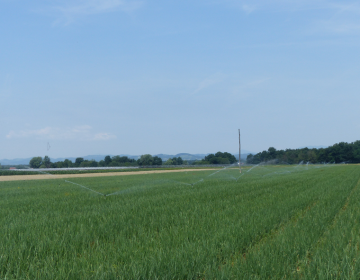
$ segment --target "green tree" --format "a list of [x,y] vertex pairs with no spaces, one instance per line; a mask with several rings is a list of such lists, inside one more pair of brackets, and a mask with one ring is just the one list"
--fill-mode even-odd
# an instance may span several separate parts
[[104,157],[106,158],[104,160],[106,165],[108,166],[112,161],[111,157],[109,155]]
[[63,166],[67,168],[69,168],[73,166],[72,160],[71,162],[69,159],[65,159],[63,163]]
[[154,157],[153,158],[153,165],[162,165],[162,159],[160,157],[156,156]]
[[[156,165],[158,164],[154,164],[154,157],[153,157],[149,154],[144,154],[146,155],[141,155],[141,156],[137,161],[140,166],[147,166]],[[162,160],[161,162],[160,166],[162,164]],[[156,158],[158,158],[157,156]]]
[[180,157],[172,157],[174,158],[169,158],[165,163],[165,165],[182,165],[184,162],[182,158]]
[[273,147],[271,147],[268,149],[269,159],[275,159],[277,155],[276,153],[276,149]]
[[90,162],[90,167],[98,167],[98,164],[96,160],[92,159]]
[[177,157],[176,160],[176,164],[178,165],[182,165],[183,163],[183,159],[181,157]]
[[85,161],[81,162],[80,167],[90,167],[90,161],[88,160],[83,160]]
[[253,163],[254,159],[254,155],[250,153],[250,154],[247,155],[246,163],[247,162],[249,164],[253,164],[254,162]]
[[210,154],[208,155],[203,159],[201,164],[232,164],[236,162],[237,162],[235,156],[227,152],[222,153],[220,151],[215,154]]
[[113,166],[123,166],[127,164],[125,163],[130,163],[134,164],[136,161],[133,159],[131,159],[126,156],[113,156],[112,159],[112,164],[116,163],[117,164]]
[[93,158],[92,160],[88,161],[90,160],[84,160],[80,165],[80,167],[97,167],[98,165],[98,164]]
[[146,155],[141,155],[141,156],[137,161],[140,166],[147,165],[152,165],[153,159],[151,155],[149,154],[144,154]]
[[42,158],[40,157],[34,157],[30,160],[29,164],[31,168],[39,168],[41,166],[42,162]]
[[317,160],[317,156],[315,151],[314,150],[310,150],[309,152],[308,150],[308,161],[310,161],[311,163],[315,163],[319,162]]
[[84,158],[78,157],[77,159],[76,157],[75,164],[73,164],[77,167],[79,167],[80,166],[83,161],[84,163]]
[[42,165],[46,167],[44,168],[50,168],[51,164],[51,161],[49,157],[47,156],[45,156],[42,161]]

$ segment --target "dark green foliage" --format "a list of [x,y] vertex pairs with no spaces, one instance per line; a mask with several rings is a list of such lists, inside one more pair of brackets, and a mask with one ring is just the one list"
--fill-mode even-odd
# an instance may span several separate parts
[[153,161],[153,157],[149,154],[144,154],[146,155],[142,155],[137,161],[138,165],[143,166],[141,165],[147,166],[152,165]]
[[[114,156],[111,161],[109,165],[108,163],[108,166],[133,166],[137,165],[136,160],[128,158],[127,156]],[[106,164],[106,161],[105,162]]]
[[274,163],[280,163],[285,162],[291,164],[296,164],[302,161],[307,162],[313,163],[324,162],[333,163],[331,162],[340,163],[344,162],[351,163],[360,163],[360,141],[356,141],[351,143],[342,142],[329,147],[328,148],[312,149],[305,148],[301,149],[296,149],[276,150],[275,148],[271,147],[266,151],[261,152],[255,155],[251,154],[247,155],[247,163],[252,164],[258,164],[262,162],[267,162],[271,161]]
[[144,154],[146,155],[142,155],[137,161],[138,165],[141,166],[147,166],[158,165],[162,165],[162,159],[156,156],[154,157],[149,154]]
[[108,166],[112,161],[111,157],[108,155],[109,156],[105,156],[104,162],[105,160],[105,165]]
[[183,165],[184,163],[183,159],[180,157],[172,157],[174,158],[169,158],[165,163],[165,165]]
[[50,168],[51,164],[50,158],[47,156],[45,156],[42,161],[42,166],[43,164],[46,168]]
[[42,158],[40,157],[34,157],[30,160],[29,164],[31,168],[40,168],[40,167],[42,163]]
[[[43,160],[39,157],[33,158],[30,162],[30,166],[33,168],[60,168],[83,167],[103,167],[110,166],[108,167],[121,166],[136,166],[137,164],[136,160],[129,158],[125,156],[122,157],[118,156],[111,157],[106,155],[105,159],[98,162],[94,160],[85,160],[82,158],[76,158],[75,163],[67,159],[63,161],[54,162],[54,163],[50,162],[50,158],[46,155]],[[159,158],[155,157],[152,159],[153,165],[159,165]]]
[[173,162],[177,164],[174,165],[182,165],[184,162],[181,157],[180,157],[175,158],[174,156],[173,161]]
[[89,160],[91,161],[87,160],[84,160],[80,165],[80,167],[98,167],[98,163],[94,160]]
[[77,167],[81,166],[79,165],[85,160],[83,158],[79,157],[80,158],[76,158],[74,166]]
[[196,164],[232,164],[236,162],[237,162],[235,156],[227,152],[221,153],[223,152],[218,152],[215,154],[210,154],[206,156],[203,160],[196,162]]
[[162,159],[160,157],[156,156],[154,157],[153,158],[153,164],[151,165],[162,165]]
[[49,168],[65,168],[78,167],[80,167],[75,165],[77,164],[73,164],[69,159],[65,159],[64,161],[59,161],[54,163],[50,163],[49,167],[47,167],[47,168],[51,167]]
[[67,159],[65,159],[63,165],[65,167],[69,168],[73,166],[73,165],[72,161],[71,161]]

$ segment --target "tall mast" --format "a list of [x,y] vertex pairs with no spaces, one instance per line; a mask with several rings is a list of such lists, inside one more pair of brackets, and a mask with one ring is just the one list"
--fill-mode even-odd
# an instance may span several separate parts
[[241,166],[241,142],[240,133],[240,129],[238,129],[239,135],[239,169],[240,173],[242,173]]

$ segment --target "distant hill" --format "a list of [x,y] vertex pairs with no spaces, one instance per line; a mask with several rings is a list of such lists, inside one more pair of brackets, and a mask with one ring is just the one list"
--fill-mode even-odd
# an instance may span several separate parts
[[30,162],[31,158],[15,158],[17,159],[7,160],[9,159],[4,159],[0,160],[0,164],[5,165],[14,165],[25,164],[29,164],[29,160]]

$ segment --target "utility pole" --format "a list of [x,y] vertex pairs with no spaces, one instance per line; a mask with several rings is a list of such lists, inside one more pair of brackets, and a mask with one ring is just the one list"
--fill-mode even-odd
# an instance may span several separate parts
[[241,166],[241,146],[240,133],[240,129],[238,129],[239,135],[239,169],[240,173],[242,173]]

